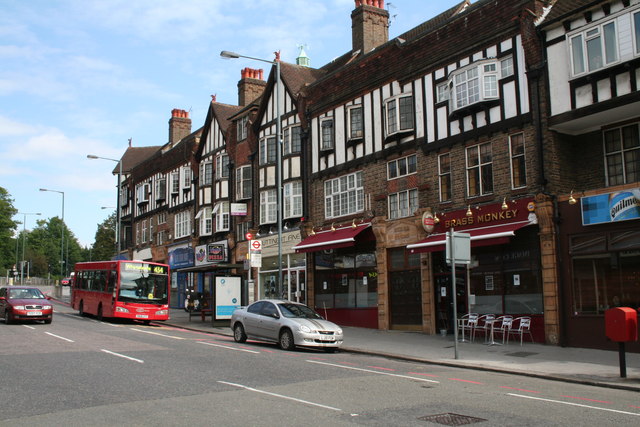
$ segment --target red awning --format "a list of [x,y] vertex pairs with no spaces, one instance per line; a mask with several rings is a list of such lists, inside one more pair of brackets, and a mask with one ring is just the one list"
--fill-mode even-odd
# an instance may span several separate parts
[[356,237],[361,233],[370,228],[371,223],[358,224],[354,227],[350,226],[338,228],[334,231],[330,230],[320,231],[306,238],[294,247],[296,252],[308,252],[354,246],[356,242]]
[[[457,231],[470,234],[471,246],[475,247],[508,243],[510,237],[514,236],[516,231],[523,227],[534,224],[529,221],[520,221],[511,223],[463,230],[455,230]],[[446,243],[446,233],[436,233],[417,243],[407,245],[407,249],[413,253],[432,252],[444,250]]]

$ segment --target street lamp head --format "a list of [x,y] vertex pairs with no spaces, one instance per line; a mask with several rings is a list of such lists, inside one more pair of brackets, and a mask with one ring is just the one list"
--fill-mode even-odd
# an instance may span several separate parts
[[93,159],[98,159],[99,157],[95,155],[90,154],[86,156],[88,157],[86,158]]
[[39,191],[49,191],[49,190],[42,188],[40,188]]
[[223,58],[228,59],[236,59],[241,57],[242,56],[234,52],[224,50],[220,52],[220,56]]

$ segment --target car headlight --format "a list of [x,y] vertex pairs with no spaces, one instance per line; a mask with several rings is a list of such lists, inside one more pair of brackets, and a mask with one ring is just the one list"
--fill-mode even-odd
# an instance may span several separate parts
[[117,312],[128,313],[129,313],[129,310],[127,308],[123,307],[116,307],[115,311]]
[[25,310],[25,306],[13,306],[13,309],[18,310]]
[[336,332],[337,335],[342,335],[343,333],[342,329],[337,329]]
[[50,305],[47,305],[43,306],[44,311],[45,310],[48,310],[52,308],[52,306]]
[[299,330],[306,333],[310,333],[311,331],[311,329],[305,325],[301,325],[299,329],[301,329]]
[[156,312],[156,315],[161,316],[167,315],[168,314],[168,310],[160,310]]

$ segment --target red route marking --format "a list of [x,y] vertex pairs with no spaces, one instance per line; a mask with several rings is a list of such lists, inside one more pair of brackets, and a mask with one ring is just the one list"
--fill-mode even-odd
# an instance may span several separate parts
[[336,362],[338,363],[351,366],[357,366],[357,364],[349,362],[345,362],[344,361],[340,362]]
[[565,395],[560,395],[563,397],[580,400],[592,402],[601,403],[611,404],[613,402],[592,399],[581,397]]
[[456,381],[464,382],[469,383],[481,385],[484,383],[473,381],[468,380],[453,378],[449,378],[449,380]]
[[640,409],[640,406],[630,405],[629,406],[629,407],[636,408],[636,409]]
[[391,371],[395,372],[397,370],[393,369],[387,368],[375,366],[366,366],[369,368],[382,370],[387,371]]
[[425,376],[430,377],[440,377],[437,375],[422,373],[412,372],[408,372],[408,374],[413,375]]
[[310,360],[314,360],[325,361],[329,359],[317,357],[309,357]]
[[501,386],[501,388],[502,388],[519,391],[525,392],[536,393],[541,393],[538,391],[536,391],[524,389],[516,388],[505,386]]

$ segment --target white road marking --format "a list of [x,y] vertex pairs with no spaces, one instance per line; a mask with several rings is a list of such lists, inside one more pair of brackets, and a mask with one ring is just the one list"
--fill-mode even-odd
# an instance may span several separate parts
[[36,329],[34,327],[27,325],[21,325],[23,326],[30,329]]
[[131,330],[144,333],[156,335],[164,337],[169,338],[180,340],[184,340],[185,338],[167,335],[152,331],[141,330],[136,328],[130,328]]
[[230,350],[241,351],[255,354],[259,354],[261,352],[244,349],[237,348],[223,345],[220,345],[212,343],[200,341],[197,341],[198,343],[207,345],[226,349]]
[[410,376],[398,374],[394,374],[386,372],[382,372],[368,369],[354,367],[317,361],[311,360],[307,360],[307,362],[346,369],[348,369],[370,373],[408,379],[426,382],[435,383],[439,384],[441,382],[434,380],[432,380]]
[[631,412],[612,409],[593,406],[571,402],[567,402],[531,396],[507,393],[507,395],[529,399],[561,404],[580,407],[598,410],[618,413],[636,416],[640,416],[640,413],[635,413]]
[[70,339],[60,336],[54,334],[49,332],[44,332],[47,334],[56,338],[72,343],[76,341],[74,341]]
[[140,359],[138,359],[128,356],[124,355],[114,352],[105,349],[101,349],[101,351],[118,357],[124,358],[129,360],[134,361],[138,363],[144,363],[144,361]]
[[246,390],[264,394],[276,397],[301,403],[318,407],[335,411],[342,411],[341,409],[325,405],[304,400],[283,395],[260,390],[239,384],[231,383],[223,381],[216,381],[219,383],[241,388]]

